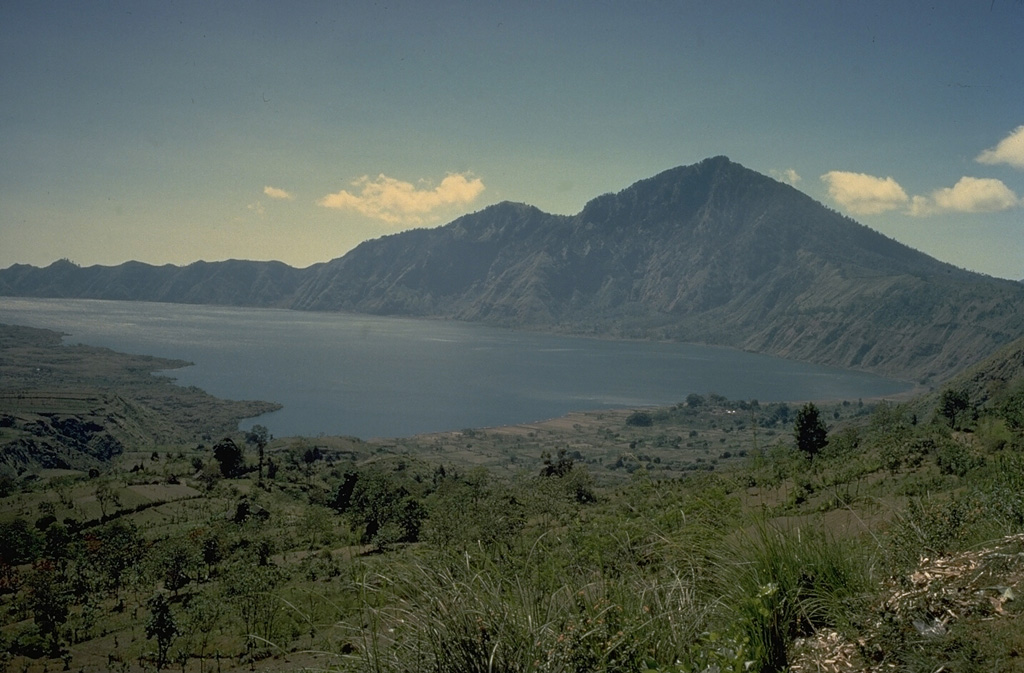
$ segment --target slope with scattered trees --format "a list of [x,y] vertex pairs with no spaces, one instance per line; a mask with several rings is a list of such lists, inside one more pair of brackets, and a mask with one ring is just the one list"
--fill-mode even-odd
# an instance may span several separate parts
[[[165,452],[124,454],[105,472],[41,472],[0,480],[0,652],[16,670],[271,670],[303,668],[392,671],[622,671],[682,673],[721,671],[1015,670],[1024,641],[1024,560],[1024,340],[949,381],[949,388],[904,404],[847,402],[785,405],[693,394],[673,407],[576,415],[571,423],[461,432],[367,443],[345,438],[266,439],[266,473],[258,474],[259,446],[236,431],[210,446],[181,445]],[[480,467],[487,455],[505,456],[505,470]],[[954,423],[943,400],[957,401]]]

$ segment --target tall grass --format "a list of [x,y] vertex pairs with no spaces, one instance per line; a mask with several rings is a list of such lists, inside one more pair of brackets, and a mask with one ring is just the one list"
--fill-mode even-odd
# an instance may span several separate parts
[[500,563],[480,548],[476,554],[414,559],[387,577],[376,575],[365,578],[367,591],[388,593],[383,601],[367,601],[362,645],[350,663],[357,669],[379,671],[427,671],[439,673],[627,671],[645,670],[655,662],[675,662],[707,628],[709,611],[695,584],[695,575],[684,571],[653,576],[641,571],[611,579],[596,571],[585,572],[562,565],[549,566],[550,558],[529,556],[520,564]]
[[871,549],[853,540],[838,539],[819,531],[761,523],[726,547],[728,554],[720,560],[723,601],[732,620],[726,631],[732,642],[743,644],[752,670],[767,671],[783,671],[788,664],[787,650],[795,638],[808,635],[822,628],[847,626],[854,607],[872,588],[875,556]]

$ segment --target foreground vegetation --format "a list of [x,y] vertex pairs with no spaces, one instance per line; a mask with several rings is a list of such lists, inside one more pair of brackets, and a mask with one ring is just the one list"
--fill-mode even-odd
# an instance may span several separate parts
[[92,470],[29,470],[0,478],[0,671],[266,670],[453,671],[635,671],[1024,670],[1020,598],[1024,565],[1024,351],[1018,346],[929,396],[902,403],[779,405],[694,394],[672,408],[586,415],[556,423],[371,443],[348,438],[272,439],[260,428],[216,440],[125,453]]

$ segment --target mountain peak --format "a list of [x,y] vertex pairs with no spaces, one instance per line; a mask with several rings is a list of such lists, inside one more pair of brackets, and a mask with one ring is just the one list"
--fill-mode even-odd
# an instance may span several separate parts
[[65,260],[45,269],[18,266],[0,272],[0,294],[229,304],[448,318],[598,335],[712,343],[793,358],[930,381],[940,379],[1024,333],[1024,285],[958,270],[888,238],[825,207],[795,189],[718,155],[691,165],[673,168],[592,200],[575,216],[546,214],[532,205],[503,201],[436,228],[406,231],[364,242],[341,258],[300,271],[280,264],[236,261],[196,264],[186,267],[131,265],[78,269]]

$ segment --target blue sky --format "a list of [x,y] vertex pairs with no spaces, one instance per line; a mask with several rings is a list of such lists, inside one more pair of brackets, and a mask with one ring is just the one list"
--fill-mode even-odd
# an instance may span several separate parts
[[936,2],[846,1],[672,2],[573,2],[1,2],[0,19],[0,269],[15,263],[47,264],[63,256],[83,265],[140,261],[182,264],[201,259],[278,259],[300,267],[338,257],[363,240],[415,227],[435,226],[502,200],[523,201],[553,213],[577,213],[589,199],[671,168],[720,154],[784,181],[880,232],[956,265],[1001,277],[1024,279],[1024,3],[1018,0]]

